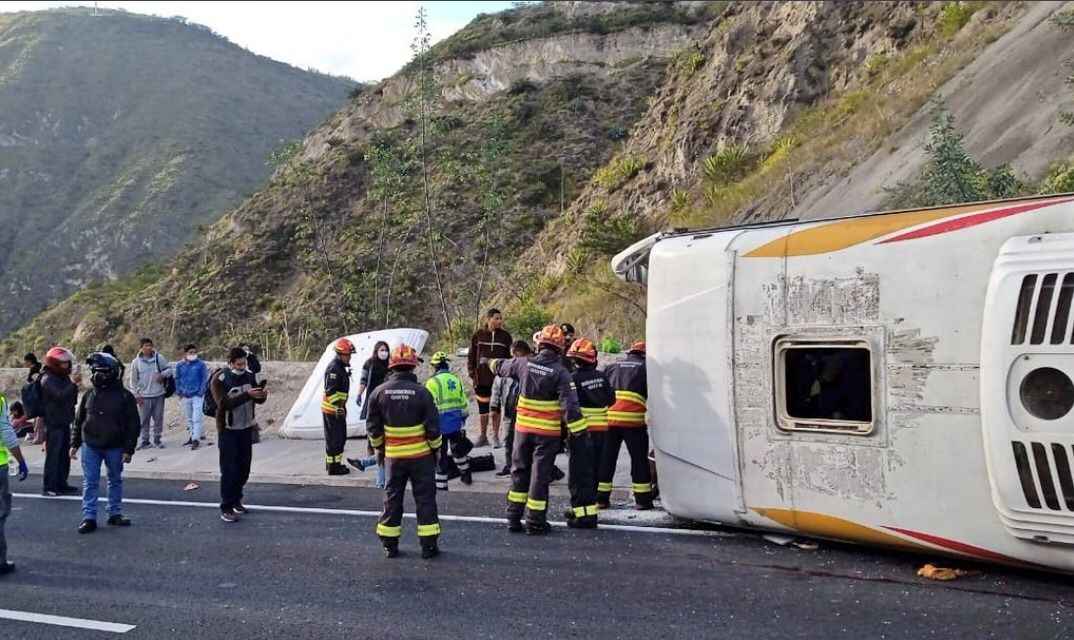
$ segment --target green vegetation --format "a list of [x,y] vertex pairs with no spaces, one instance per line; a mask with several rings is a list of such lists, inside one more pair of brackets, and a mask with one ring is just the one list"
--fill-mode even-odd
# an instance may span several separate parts
[[0,297],[0,335],[18,326],[49,304],[94,281],[130,274],[149,261],[172,255],[264,183],[274,169],[265,162],[279,141],[299,137],[346,101],[353,82],[308,73],[250,53],[203,28],[178,21],[120,12],[93,17],[91,8],[5,14],[0,25],[0,105],[5,132],[23,140],[1,142],[0,226],[6,237],[0,254],[0,273],[7,291],[24,291],[27,295]]
[[644,161],[633,155],[625,154],[616,158],[607,165],[597,170],[593,179],[603,188],[609,191],[614,191],[639,173],[645,166]]
[[[1050,23],[1060,29],[1067,32],[1074,30],[1074,9],[1057,12],[1048,19]],[[1074,112],[1064,110],[1059,113],[1059,121],[1068,126],[1074,126]],[[1067,75],[1064,81],[1068,86],[1074,85],[1074,75]],[[1072,63],[1068,62],[1065,64],[1069,69]]]
[[705,181],[711,185],[720,186],[730,183],[742,177],[749,165],[750,160],[746,147],[740,144],[734,143],[728,145],[720,152],[705,159],[702,165],[702,171]]
[[963,145],[964,134],[956,128],[953,117],[941,99],[934,98],[930,107],[931,121],[928,137],[924,145],[928,160],[920,180],[912,184],[901,183],[888,192],[894,197],[896,206],[917,206],[921,207],[1004,198],[1033,193],[1033,187],[1025,181],[1015,176],[1009,166],[1003,165],[990,169],[985,169],[967,153]]
[[958,1],[954,2],[949,2],[943,6],[940,16],[940,33],[947,37],[951,37],[961,30],[970,19],[975,11],[975,7],[965,2]]
[[584,251],[600,256],[609,256],[614,255],[642,237],[645,233],[640,225],[638,216],[627,214],[615,216],[610,215],[603,205],[594,205],[588,209],[584,215],[583,225],[578,247]]

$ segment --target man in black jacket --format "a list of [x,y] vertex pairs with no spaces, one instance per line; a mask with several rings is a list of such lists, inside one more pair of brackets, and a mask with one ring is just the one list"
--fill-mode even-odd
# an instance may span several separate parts
[[130,526],[131,521],[122,515],[122,465],[130,462],[140,433],[140,419],[134,395],[124,388],[121,381],[121,366],[118,360],[109,354],[99,352],[91,355],[86,361],[90,368],[93,388],[82,397],[76,416],[70,451],[70,460],[77,460],[79,448],[83,448],[82,462],[83,476],[83,517],[78,529],[80,535],[96,531],[101,462],[107,467],[108,487],[107,524],[115,526]]
[[71,439],[71,426],[74,421],[78,396],[79,375],[73,372],[74,355],[63,347],[53,347],[46,354],[43,373],[39,380],[40,394],[36,428],[38,433],[44,433],[46,444],[46,458],[44,468],[43,495],[74,495],[79,493],[78,489],[69,485],[70,459],[68,455]]

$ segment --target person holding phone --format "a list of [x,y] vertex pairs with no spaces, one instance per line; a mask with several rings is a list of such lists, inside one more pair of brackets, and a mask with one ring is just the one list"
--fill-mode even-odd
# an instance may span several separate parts
[[249,478],[252,456],[253,433],[257,428],[255,405],[264,403],[267,397],[263,382],[259,383],[254,373],[248,370],[246,353],[240,346],[230,349],[227,368],[216,374],[210,382],[210,389],[217,407],[216,418],[220,468],[221,518],[224,522],[233,523],[238,521],[238,516],[248,512],[242,501],[244,487]]

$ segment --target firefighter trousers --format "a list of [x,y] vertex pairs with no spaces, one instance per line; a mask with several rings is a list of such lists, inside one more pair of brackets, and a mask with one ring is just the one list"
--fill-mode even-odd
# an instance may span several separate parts
[[[448,486],[450,464],[452,460],[461,475],[470,471],[467,456],[468,451],[467,442],[462,432],[444,436],[436,468],[436,488],[446,490]],[[452,457],[449,459],[449,452]]]
[[401,534],[406,486],[409,480],[416,509],[418,537],[423,546],[435,545],[440,532],[436,499],[435,472],[436,461],[434,455],[427,455],[419,458],[399,459],[386,458],[385,462],[386,486],[383,510],[377,526],[377,533],[385,547],[396,547]]
[[326,458],[326,465],[339,464],[343,464],[344,460],[343,453],[346,441],[347,425],[345,417],[339,417],[322,414],[325,440]]
[[602,448],[600,468],[598,474],[598,500],[605,504],[609,499],[621,444],[625,442],[630,458],[633,490],[636,503],[640,505],[652,504],[652,481],[648,458],[649,441],[647,427],[635,428],[625,428],[611,427],[605,436],[605,441]]
[[606,431],[596,431],[588,430],[590,438],[589,457],[590,478],[592,485],[595,497],[597,496],[599,481],[599,473],[606,433]]
[[539,525],[547,524],[547,504],[549,489],[556,457],[560,444],[559,433],[547,436],[520,431],[516,430],[514,444],[512,470],[512,489],[508,492],[507,514],[510,519],[520,519],[524,513],[527,523]]
[[568,486],[571,499],[572,514],[576,517],[596,516],[596,471],[593,465],[593,447],[590,435],[586,430],[571,436],[568,442],[569,462]]

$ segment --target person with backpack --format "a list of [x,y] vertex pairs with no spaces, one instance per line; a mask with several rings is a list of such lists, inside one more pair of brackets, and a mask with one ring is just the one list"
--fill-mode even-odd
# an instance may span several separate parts
[[71,441],[70,460],[77,460],[81,448],[83,477],[82,518],[77,530],[81,534],[91,533],[97,529],[97,517],[102,461],[107,469],[108,508],[107,525],[124,527],[131,526],[131,521],[122,515],[122,472],[124,464],[130,463],[140,431],[140,418],[134,395],[122,386],[120,362],[108,353],[98,352],[89,356],[86,361],[90,368],[92,389],[81,397]]
[[68,484],[70,469],[70,459],[68,455],[71,439],[71,426],[75,419],[78,396],[78,385],[81,381],[80,375],[73,370],[74,356],[69,350],[58,346],[50,349],[46,354],[43,373],[37,382],[39,395],[35,428],[44,433],[46,452],[43,479],[43,495],[51,496],[79,494],[80,490]]
[[219,461],[220,465],[221,519],[228,523],[237,522],[238,516],[248,512],[242,503],[243,489],[249,477],[252,458],[253,433],[257,427],[254,404],[264,404],[267,397],[263,384],[259,385],[256,375],[247,369],[247,354],[241,347],[230,349],[227,368],[214,373],[210,380],[210,389],[218,434]]
[[472,473],[466,456],[473,447],[462,431],[468,415],[469,402],[461,380],[449,370],[450,360],[446,353],[441,351],[433,354],[430,361],[435,370],[435,374],[426,381],[425,386],[432,395],[439,414],[440,432],[443,440],[435,473],[436,486],[438,490],[448,491],[449,463],[449,451],[459,472],[462,483],[468,485],[472,484]]
[[[140,342],[140,351],[131,364],[130,388],[134,395],[139,408],[141,429],[141,443],[138,447],[139,451],[155,446],[159,449],[166,447],[162,441],[164,408],[165,399],[175,390],[174,370],[167,360],[155,349],[153,339],[143,338]],[[150,444],[150,430],[151,422],[153,429],[153,445]]]
[[[511,476],[514,438],[514,425],[517,415],[517,408],[520,392],[519,383],[509,377],[500,378],[507,382],[507,387],[503,394],[502,406],[504,419],[503,423],[504,431],[505,463],[501,470],[495,473],[497,477]],[[512,346],[512,357],[518,359],[526,358],[532,355],[533,351],[529,344],[523,340],[516,340]]]
[[25,414],[34,426],[34,435],[32,439],[32,444],[39,445],[44,443],[44,433],[43,426],[38,426],[36,418],[39,417],[40,409],[39,410],[40,387],[38,383],[42,372],[42,366],[39,362],[30,366],[27,381],[20,390],[20,397]]
[[7,559],[7,547],[4,529],[6,521],[12,510],[12,494],[9,487],[10,479],[9,470],[10,460],[12,456],[18,464],[18,481],[23,482],[28,476],[29,470],[20,448],[18,438],[8,419],[7,403],[5,397],[0,393],[0,576],[9,574],[15,570],[15,564]]
[[183,361],[175,366],[176,393],[180,398],[183,410],[190,432],[190,436],[183,446],[190,446],[192,451],[200,448],[200,442],[203,438],[203,409],[205,388],[209,375],[208,367],[199,357],[197,347],[193,344],[189,344],[184,347],[185,356]]

